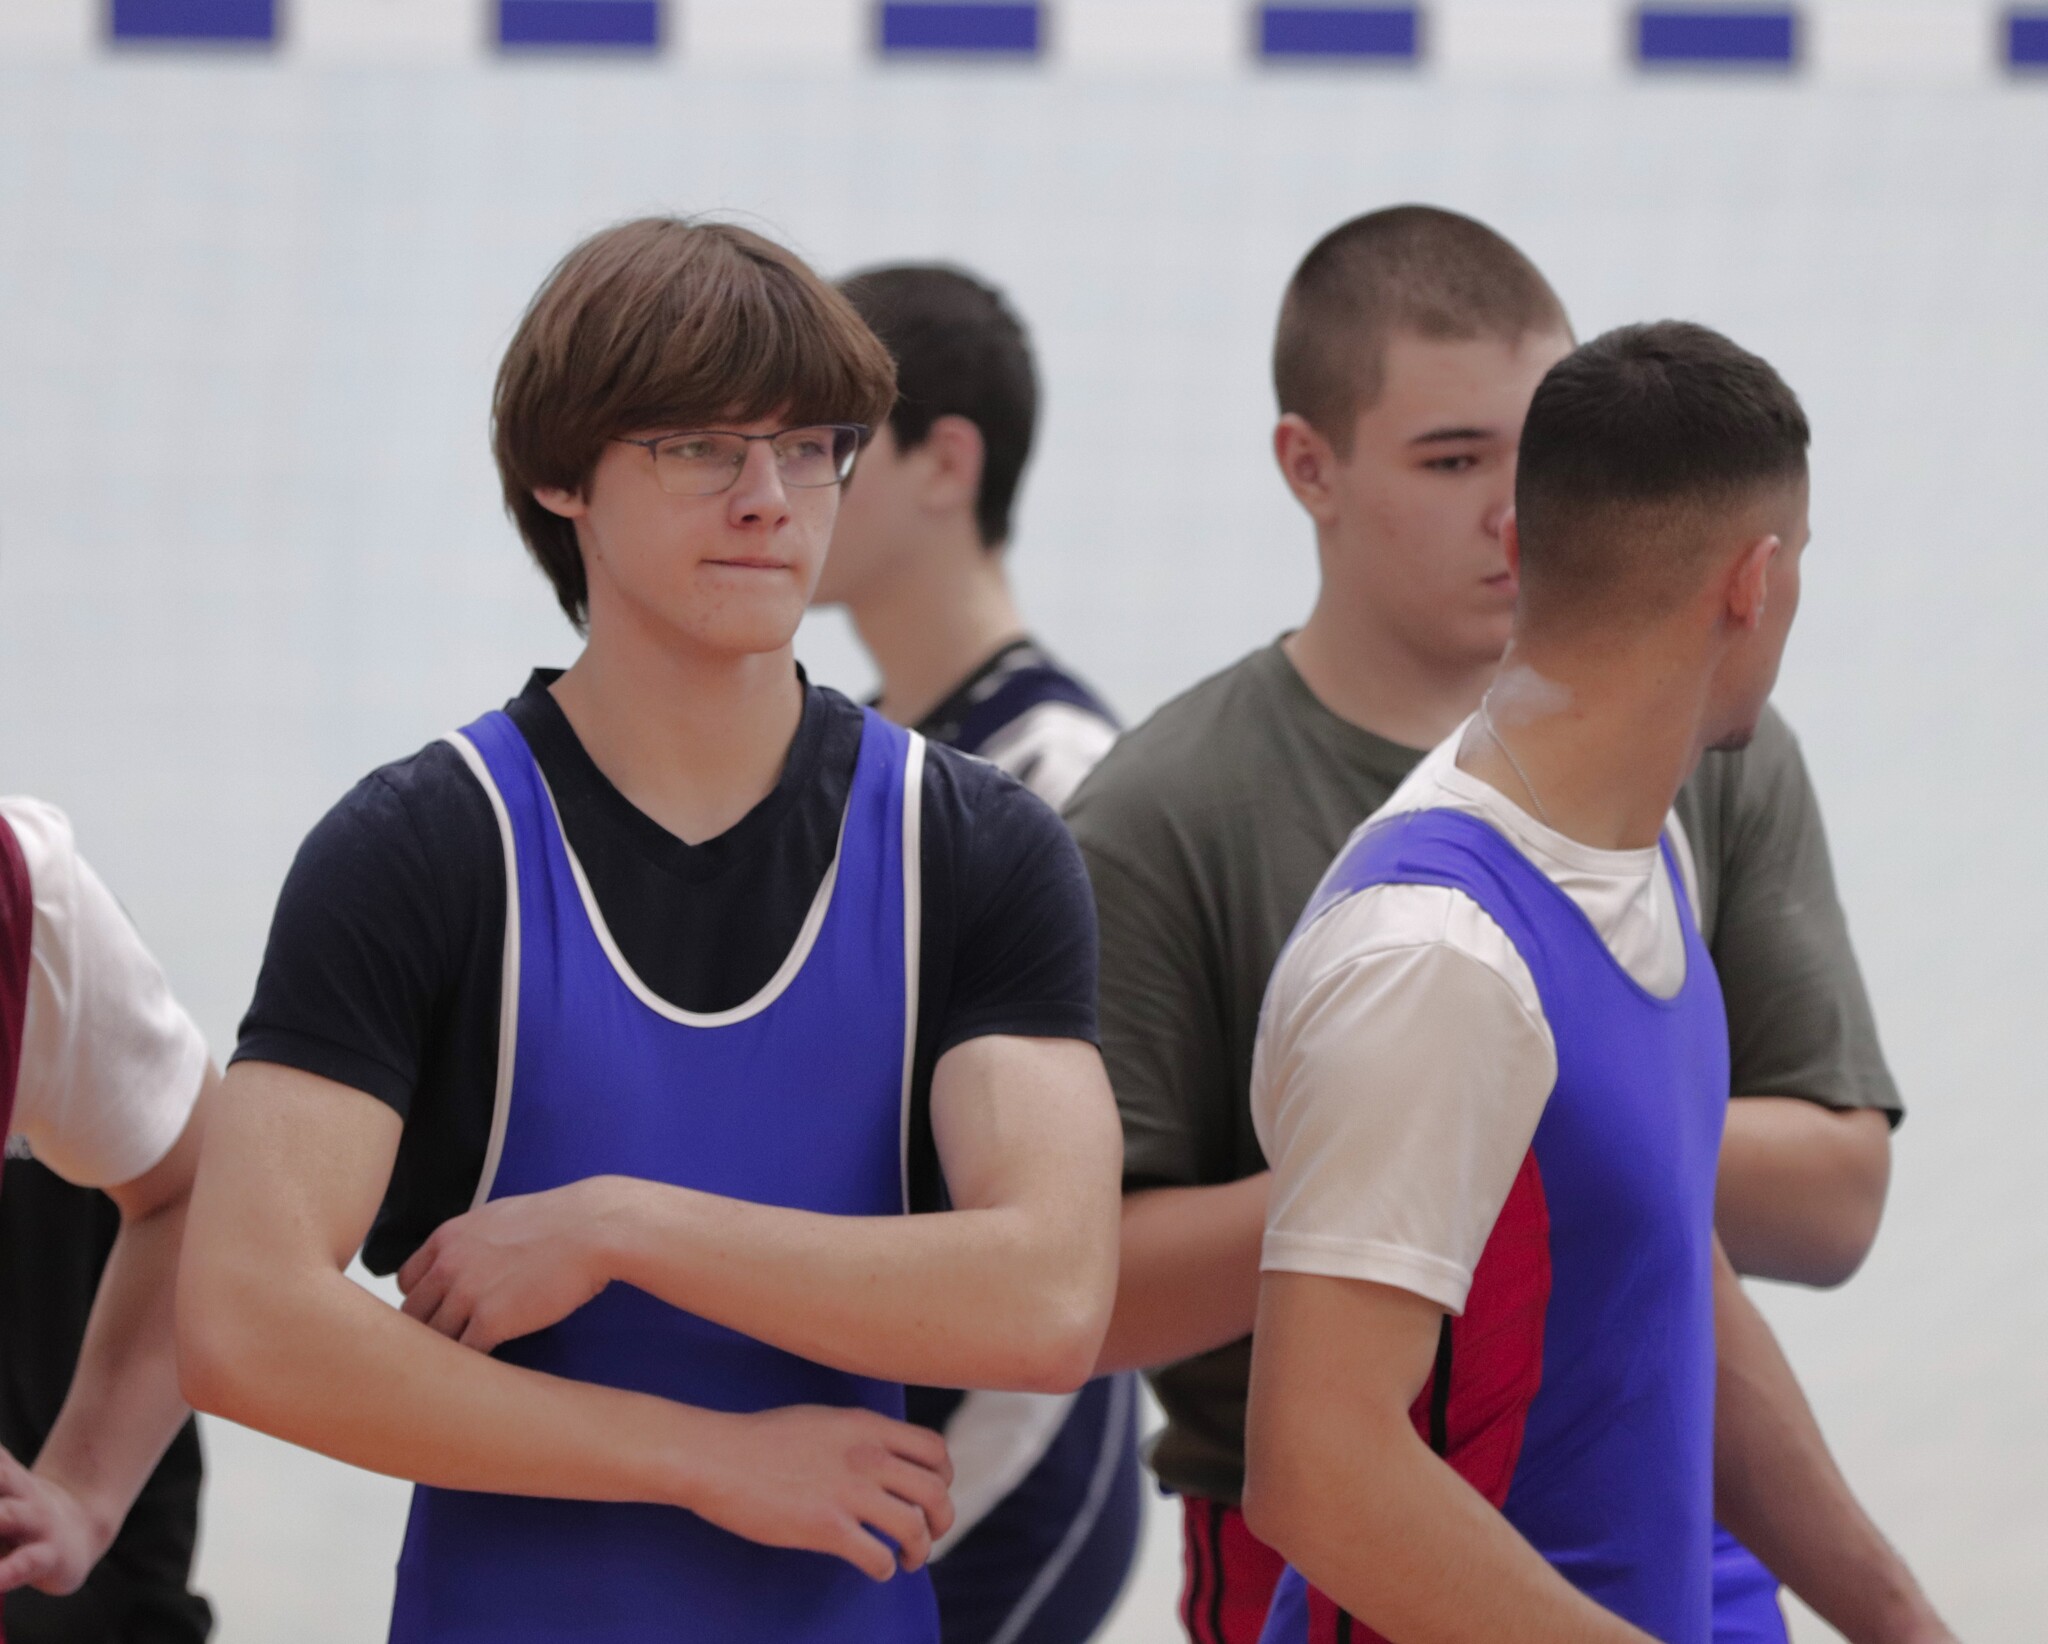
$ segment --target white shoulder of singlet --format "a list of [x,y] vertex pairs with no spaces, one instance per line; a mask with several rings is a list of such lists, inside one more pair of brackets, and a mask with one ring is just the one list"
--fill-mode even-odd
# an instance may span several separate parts
[[978,751],[980,756],[1015,777],[1057,810],[1062,807],[1116,740],[1116,729],[1097,714],[1066,701],[1046,701],[1030,708],[992,735]]
[[22,849],[34,900],[30,975],[12,1127],[51,1170],[82,1186],[105,1187],[136,1179],[162,1160],[185,1126],[205,1075],[209,1052],[200,1031],[170,991],[168,980],[114,896],[78,851],[65,813],[38,799],[0,798],[0,812]]
[[1582,910],[1618,963],[1646,990],[1668,998],[1682,986],[1686,968],[1684,935],[1676,899],[1682,893],[1697,907],[1696,867],[1674,813],[1666,818],[1684,890],[1674,886],[1658,845],[1614,851],[1588,845],[1557,831],[1457,764],[1457,752],[1472,721],[1468,721],[1427,755],[1379,814],[1426,808],[1452,809],[1484,819]]

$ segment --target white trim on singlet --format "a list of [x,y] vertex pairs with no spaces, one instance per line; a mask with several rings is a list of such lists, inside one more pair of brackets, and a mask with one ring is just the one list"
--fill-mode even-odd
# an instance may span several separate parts
[[902,1080],[899,1125],[899,1176],[904,1214],[910,1213],[909,1146],[918,1021],[921,962],[922,910],[922,867],[921,840],[922,780],[926,749],[925,739],[915,731],[909,732],[903,772],[901,873],[903,881],[903,949],[905,1012]]
[[985,1389],[968,1390],[942,1430],[954,1469],[950,1495],[955,1515],[952,1527],[932,1544],[930,1559],[936,1561],[946,1556],[1022,1483],[1041,1462],[1064,1427],[1080,1394],[1055,1394]]
[[662,1017],[681,1025],[709,1029],[733,1025],[757,1015],[774,1003],[797,978],[817,941],[829,910],[839,872],[845,836],[846,813],[842,813],[841,825],[832,859],[794,943],[776,972],[755,996],[722,1012],[696,1013],[670,1003],[646,985],[630,965],[611,934],[580,861],[565,832],[550,785],[536,763],[536,771],[589,922],[596,937],[617,975],[642,1003]]
[[1081,1508],[1067,1527],[1058,1546],[1042,1565],[999,1630],[992,1637],[989,1644],[1013,1644],[1026,1630],[1095,1530],[1116,1480],[1128,1432],[1136,1418],[1136,1375],[1129,1373],[1114,1376],[1109,1389],[1110,1404],[1103,1435]]
[[[620,951],[562,823],[552,790],[536,762],[535,770],[592,930],[619,978],[641,1002],[668,1020],[697,1028],[717,1028],[741,1022],[765,1010],[791,985],[811,953],[830,907],[842,859],[847,813],[843,814],[833,857],[790,952],[762,990],[740,1005],[715,1013],[690,1012],[660,997],[643,982]],[[464,733],[457,731],[445,735],[482,785],[496,819],[504,851],[506,875],[506,931],[502,963],[497,1076],[489,1141],[472,1208],[487,1202],[499,1164],[508,1120],[516,1049],[520,962],[520,922],[516,847],[508,808],[482,754]],[[905,1036],[899,1121],[899,1186],[904,1212],[909,1210],[908,1152],[917,1022],[921,941],[921,808],[925,739],[911,732],[905,762],[902,810],[905,991]]]
[[477,1208],[488,1200],[500,1162],[508,1121],[516,1057],[521,951],[521,932],[515,839],[509,814],[502,795],[479,749],[459,730],[444,737],[460,754],[482,787],[494,813],[504,852],[506,881],[505,933],[502,952],[497,1065],[492,1118],[486,1153],[470,1208]]

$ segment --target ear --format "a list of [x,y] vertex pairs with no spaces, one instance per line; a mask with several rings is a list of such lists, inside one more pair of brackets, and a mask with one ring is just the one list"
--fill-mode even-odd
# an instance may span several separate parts
[[1738,629],[1749,630],[1759,626],[1764,616],[1768,600],[1770,570],[1782,547],[1780,538],[1774,534],[1755,539],[1746,544],[1734,561],[1725,584],[1724,609],[1728,620]]
[[926,456],[928,466],[925,491],[927,505],[938,511],[972,510],[978,498],[986,456],[985,440],[977,424],[961,415],[945,415],[935,419],[917,450]]
[[1317,522],[1327,522],[1334,509],[1333,486],[1337,457],[1328,439],[1298,413],[1287,413],[1281,417],[1273,433],[1273,452],[1283,478],[1298,502]]
[[561,517],[573,520],[583,518],[588,512],[588,502],[581,492],[551,487],[536,487],[531,494],[544,508]]
[[1518,520],[1515,510],[1511,507],[1501,519],[1500,537],[1509,574],[1519,581],[1521,569],[1521,559]]

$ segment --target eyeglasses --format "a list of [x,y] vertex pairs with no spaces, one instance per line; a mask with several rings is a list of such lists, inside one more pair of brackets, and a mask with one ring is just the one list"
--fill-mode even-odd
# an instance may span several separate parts
[[794,488],[820,488],[845,482],[869,428],[858,424],[829,424],[785,429],[766,435],[717,430],[689,431],[642,439],[623,439],[619,442],[644,447],[651,455],[658,485],[668,494],[701,496],[722,493],[734,486],[744,468],[750,444],[762,440],[770,445],[781,484]]

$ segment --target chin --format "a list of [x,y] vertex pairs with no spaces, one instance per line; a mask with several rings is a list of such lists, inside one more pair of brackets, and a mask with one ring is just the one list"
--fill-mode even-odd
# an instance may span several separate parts
[[1750,719],[1745,725],[1717,736],[1707,744],[1708,751],[1721,752],[1738,752],[1750,745],[1756,735],[1758,716]]
[[780,615],[749,620],[719,620],[697,629],[698,641],[711,649],[737,656],[763,654],[787,648],[794,642],[801,615],[799,611],[797,620],[790,620]]

